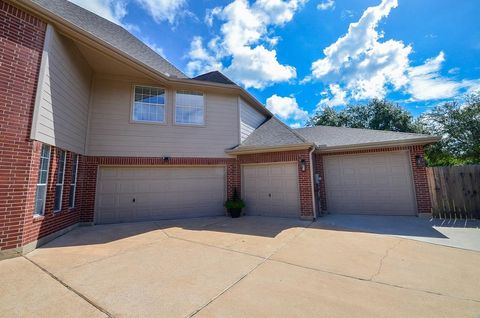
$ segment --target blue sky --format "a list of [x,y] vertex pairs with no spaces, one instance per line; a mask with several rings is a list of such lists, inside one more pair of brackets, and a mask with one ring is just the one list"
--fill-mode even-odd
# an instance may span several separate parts
[[350,103],[361,103],[375,97],[396,101],[417,116],[439,103],[480,89],[480,6],[478,0],[250,0],[72,0],[76,3],[126,28],[190,76],[216,69],[222,71],[233,80],[247,89],[280,118],[292,126],[303,125],[307,117],[325,106],[341,108]]

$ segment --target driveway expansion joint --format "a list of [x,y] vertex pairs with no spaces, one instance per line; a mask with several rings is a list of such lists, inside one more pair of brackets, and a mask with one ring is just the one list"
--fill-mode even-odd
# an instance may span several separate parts
[[48,275],[67,289],[75,294],[84,300],[91,305],[104,314],[108,317],[114,317],[112,314],[102,307],[78,291],[74,288],[64,282],[59,278],[45,268],[40,265],[26,256],[24,255],[25,256],[21,256],[24,258],[42,271]]
[[[187,316],[186,317],[190,318],[196,315],[202,310],[219,298],[228,291],[257,269],[266,262],[276,253],[281,249],[285,247],[286,245],[297,237],[301,235],[304,231],[312,225],[313,221],[307,225],[298,233],[287,240],[280,246],[271,253],[266,257],[259,263],[246,273],[237,280],[228,286],[221,292],[199,308]],[[243,254],[250,255],[245,253],[238,252]],[[228,249],[227,249],[229,251],[233,251]]]

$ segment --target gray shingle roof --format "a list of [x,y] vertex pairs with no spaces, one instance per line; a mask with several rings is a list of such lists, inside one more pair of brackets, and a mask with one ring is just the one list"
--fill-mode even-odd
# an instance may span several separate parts
[[316,127],[311,127],[295,129],[295,131],[305,138],[307,140],[313,142],[318,146],[336,147],[345,146],[353,146],[372,143],[412,141],[430,138],[434,139],[437,137],[423,134],[408,133],[385,131],[365,129],[339,127],[321,126],[314,126]]
[[74,25],[104,42],[114,47],[134,59],[146,65],[151,68],[168,76],[175,76],[181,78],[188,78],[182,72],[122,27],[76,5],[65,0],[30,0],[34,3],[40,6],[46,10]]
[[193,78],[193,80],[197,80],[204,81],[219,83],[223,84],[236,85],[236,84],[223,74],[221,72],[217,71],[213,71],[203,74],[199,75]]
[[241,145],[238,146],[233,150],[238,151],[246,149],[257,148],[280,147],[286,145],[300,145],[308,143],[275,117],[272,117],[265,122],[248,136]]

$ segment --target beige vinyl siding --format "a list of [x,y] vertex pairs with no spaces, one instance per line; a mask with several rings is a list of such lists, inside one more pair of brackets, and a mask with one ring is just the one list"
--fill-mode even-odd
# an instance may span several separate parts
[[243,99],[239,98],[240,110],[240,137],[241,143],[257,128],[265,121],[266,117],[262,114],[246,103]]
[[87,131],[88,111],[90,95],[91,76],[92,74],[89,66],[75,45],[69,40],[59,34],[49,24],[47,31],[40,76],[31,135],[33,139],[41,141],[58,147],[67,150],[82,154],[85,154],[85,143]]
[[94,79],[93,94],[87,150],[87,155],[98,156],[135,156],[160,157],[164,156],[173,157],[227,157],[225,149],[238,145],[238,122],[237,97],[232,95],[215,95],[211,93],[205,93],[205,125],[200,126],[174,125],[174,89],[166,89],[166,124],[146,123],[136,123],[131,121],[131,113],[133,86],[143,84],[152,86],[152,83],[143,83],[131,80],[99,77]]

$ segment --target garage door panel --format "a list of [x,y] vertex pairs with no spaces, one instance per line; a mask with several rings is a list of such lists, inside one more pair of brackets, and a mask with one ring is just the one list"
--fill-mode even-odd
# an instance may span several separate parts
[[246,204],[245,212],[249,215],[278,216],[281,217],[298,217],[300,213],[297,167],[297,163],[282,163],[283,164],[247,165],[242,167],[242,194]]
[[407,152],[392,152],[361,155],[327,156],[324,160],[328,212],[335,213],[358,214],[384,214],[407,215],[415,214],[415,207],[413,189],[413,185],[410,168],[410,160]]
[[150,220],[207,216],[224,215],[223,203],[225,198],[225,167],[101,167],[99,171],[99,178],[96,199],[96,223],[105,223],[129,222]]

